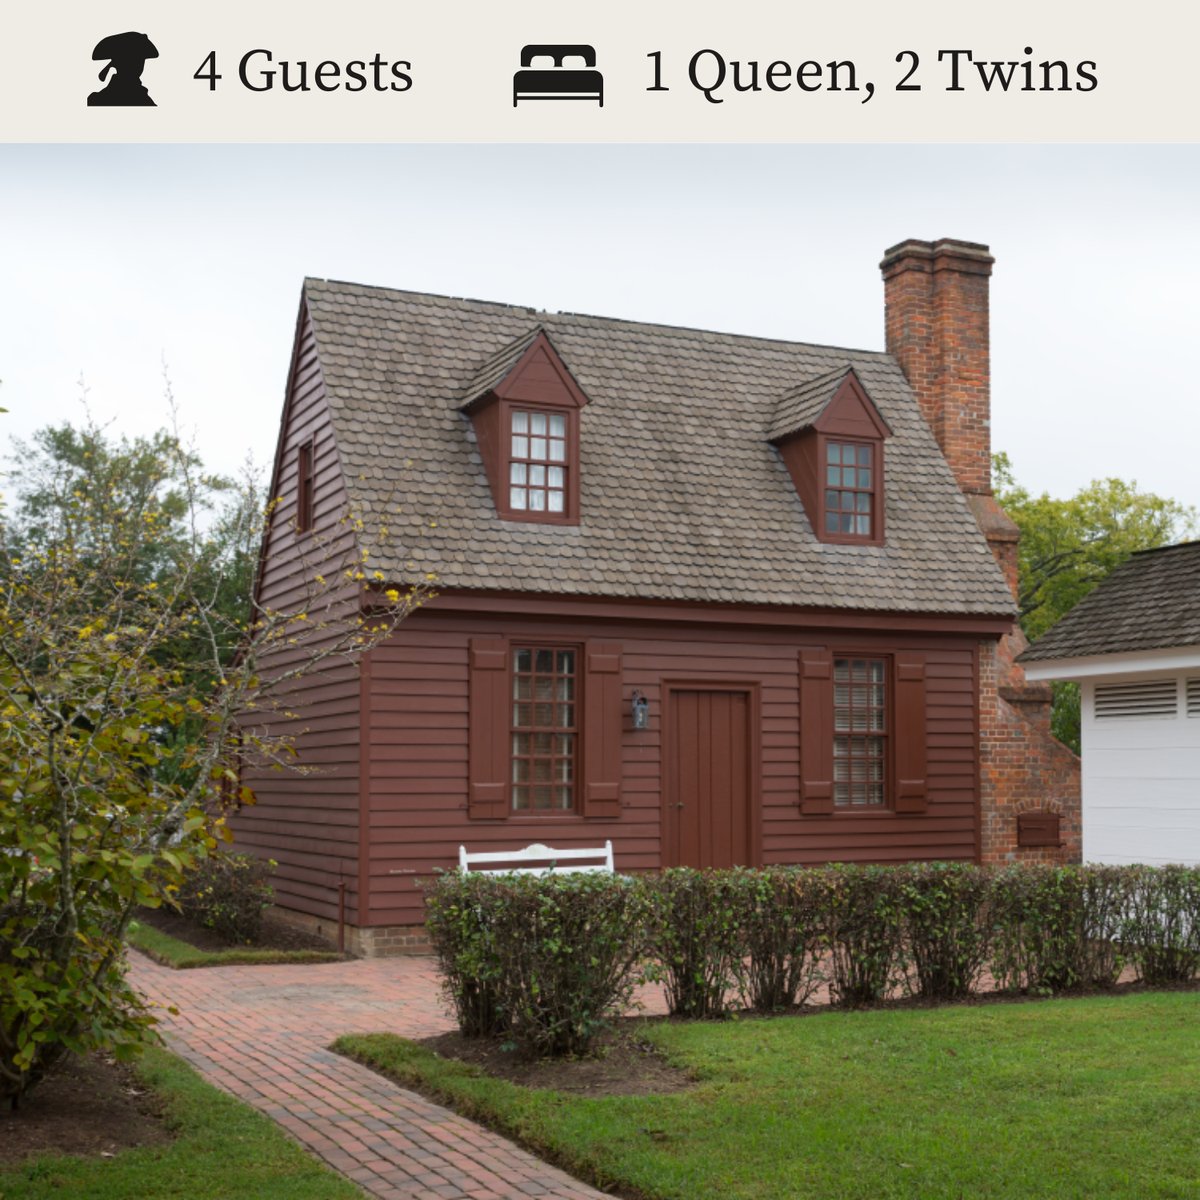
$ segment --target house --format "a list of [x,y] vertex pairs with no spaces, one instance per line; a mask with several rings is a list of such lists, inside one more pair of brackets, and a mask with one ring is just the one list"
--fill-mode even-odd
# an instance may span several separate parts
[[1113,572],[1019,658],[1030,680],[1074,680],[1081,686],[1083,856],[1087,861],[1109,863],[1186,863],[1200,867],[1200,541],[1137,553]]
[[[1078,855],[1078,760],[1049,736],[1049,686],[1027,684],[1013,660],[1024,644],[1013,628],[1017,533],[990,488],[988,289],[993,260],[985,245],[908,240],[885,254],[887,354],[738,336],[309,279],[304,286],[272,488],[280,501],[263,547],[258,597],[276,609],[295,602],[298,565],[314,531],[337,531],[339,515],[355,513],[369,575],[393,582],[416,570],[436,574],[438,595],[354,666],[330,665],[310,677],[292,700],[300,759],[321,769],[308,777],[245,769],[258,800],[233,822],[240,847],[278,860],[277,902],[306,923],[328,929],[344,896],[352,946],[373,954],[421,944],[422,882],[455,862],[456,850],[598,846],[611,837],[621,872],[684,865],[1072,858]],[[369,531],[384,523],[392,542],[374,545]]]

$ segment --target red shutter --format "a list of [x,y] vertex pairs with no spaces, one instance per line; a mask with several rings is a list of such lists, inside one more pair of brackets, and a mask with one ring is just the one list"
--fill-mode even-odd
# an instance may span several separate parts
[[584,771],[583,790],[583,815],[590,818],[616,818],[620,816],[620,788],[622,763],[623,700],[622,699],[621,644],[589,641],[584,652],[583,724],[582,754]]
[[507,782],[511,759],[509,741],[510,733],[508,651],[507,641],[501,639],[472,638],[470,644],[469,675],[469,774],[468,813],[470,818],[502,818],[507,816]]
[[894,704],[896,789],[894,810],[899,813],[923,813],[927,810],[928,796],[926,760],[927,754],[926,683],[926,660],[924,654],[912,652],[898,653],[895,660],[895,689]]
[[799,653],[801,785],[800,810],[807,815],[830,815],[833,811],[833,707],[832,656],[830,650],[824,647],[801,648]]

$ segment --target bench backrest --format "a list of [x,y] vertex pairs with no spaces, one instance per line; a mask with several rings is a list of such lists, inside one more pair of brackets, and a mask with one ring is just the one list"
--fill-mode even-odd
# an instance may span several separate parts
[[[533,844],[516,851],[493,851],[468,853],[464,845],[459,847],[459,867],[463,874],[482,864],[504,863],[509,864],[541,863],[537,866],[522,865],[499,867],[480,867],[486,873],[507,873],[536,875],[586,873],[614,873],[612,841],[608,840],[603,847],[583,849],[557,849],[541,844]],[[580,860],[601,860],[588,863]]]

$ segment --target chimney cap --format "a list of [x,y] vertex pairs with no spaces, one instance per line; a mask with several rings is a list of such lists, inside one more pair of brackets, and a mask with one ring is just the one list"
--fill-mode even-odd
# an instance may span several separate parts
[[953,238],[942,238],[935,241],[908,239],[887,249],[880,266],[885,273],[908,269],[916,269],[925,271],[956,268],[974,273],[990,274],[991,267],[995,261],[987,245]]

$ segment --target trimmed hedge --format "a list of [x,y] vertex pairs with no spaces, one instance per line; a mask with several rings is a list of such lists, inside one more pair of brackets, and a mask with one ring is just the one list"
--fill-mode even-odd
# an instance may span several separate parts
[[534,1056],[582,1053],[629,1003],[646,953],[646,939],[651,920],[649,893],[640,883],[617,876],[590,874],[548,876],[447,874],[439,879],[428,896],[430,938],[442,965],[446,989],[466,1035],[506,1035],[519,1050]]
[[1112,987],[1128,964],[1147,985],[1178,984],[1200,978],[1200,868],[1014,865],[994,870],[958,863],[714,871],[676,869],[634,878],[596,874],[545,876],[445,874],[427,893],[428,927],[448,995],[464,1034],[503,1037],[530,1055],[584,1053],[600,1031],[624,1011],[639,981],[661,981],[672,1015],[712,1019],[728,1014],[735,1002],[764,1014],[804,1003],[820,983],[827,983],[832,1002],[848,1007],[874,1003],[900,992],[940,1003],[972,995],[987,970],[999,989],[1039,993]]

